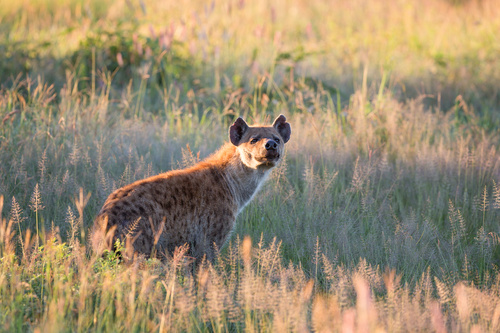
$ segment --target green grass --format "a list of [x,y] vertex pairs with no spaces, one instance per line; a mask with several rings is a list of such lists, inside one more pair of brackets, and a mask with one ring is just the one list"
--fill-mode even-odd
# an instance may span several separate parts
[[[186,1],[95,1],[47,0],[16,2],[0,1],[0,196],[0,331],[304,331],[339,331],[343,329],[399,331],[498,331],[500,327],[500,231],[499,96],[500,63],[498,59],[500,12],[494,1],[377,1],[363,2],[281,1],[272,5],[263,1],[228,1],[213,3]],[[191,164],[215,151],[226,139],[228,126],[241,114],[249,123],[270,121],[283,112],[293,126],[285,160],[251,204],[240,214],[234,236],[215,262],[202,265],[195,273],[181,250],[164,264],[153,260],[124,264],[112,252],[105,258],[94,257],[87,245],[88,228],[111,190],[150,175]]]

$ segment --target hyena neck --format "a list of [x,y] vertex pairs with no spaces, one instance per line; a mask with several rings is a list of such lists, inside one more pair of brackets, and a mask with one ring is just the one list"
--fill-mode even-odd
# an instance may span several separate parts
[[264,170],[250,168],[242,163],[242,162],[239,158],[235,158],[233,162],[227,165],[224,175],[234,197],[238,205],[238,213],[251,201],[253,197],[258,191],[267,178],[270,172],[270,169]]
[[238,206],[238,213],[249,203],[265,181],[270,173],[271,169],[256,169],[250,168],[243,163],[241,159],[238,151],[234,145],[226,145],[213,157],[218,157],[215,160],[219,166],[223,176],[226,181],[231,192]]

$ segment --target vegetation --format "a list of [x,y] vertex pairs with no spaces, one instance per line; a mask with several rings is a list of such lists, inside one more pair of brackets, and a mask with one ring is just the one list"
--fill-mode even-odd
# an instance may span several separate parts
[[[323,1],[229,1],[90,0],[85,2],[70,0],[0,1],[0,316],[1,331],[350,331],[454,331],[497,332],[500,328],[500,136],[499,49],[500,10],[495,1]],[[114,252],[97,258],[87,246],[88,231],[101,205],[112,190],[146,176],[191,164],[215,151],[227,138],[227,128],[239,114],[251,122],[268,122],[282,112],[292,124],[292,137],[287,146],[287,157],[252,203],[241,213],[231,243],[221,250],[217,261],[194,267],[182,248],[164,262],[143,259],[124,264]]]

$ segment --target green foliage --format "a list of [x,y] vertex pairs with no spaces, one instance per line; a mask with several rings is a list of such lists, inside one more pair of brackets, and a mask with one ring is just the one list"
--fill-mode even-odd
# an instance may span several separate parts
[[119,238],[115,243],[113,251],[108,250],[106,249],[101,257],[97,259],[94,265],[94,269],[96,273],[99,273],[111,271],[116,271],[120,267],[119,265],[121,262],[121,253],[125,249]]

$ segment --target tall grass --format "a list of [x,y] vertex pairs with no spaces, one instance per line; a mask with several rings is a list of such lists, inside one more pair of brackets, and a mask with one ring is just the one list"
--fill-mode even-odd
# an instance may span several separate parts
[[[50,330],[88,330],[315,331],[498,331],[500,327],[500,237],[500,170],[498,124],[498,68],[496,35],[500,22],[494,1],[456,3],[403,1],[338,2],[333,6],[320,1],[232,2],[91,1],[42,0],[0,4],[0,50],[5,55],[0,62],[0,265],[0,326],[3,331]],[[292,139],[287,143],[286,158],[256,198],[240,215],[231,244],[222,249],[216,261],[194,268],[181,248],[167,262],[141,261],[123,264],[114,253],[97,259],[87,246],[88,230],[106,197],[116,188],[157,173],[191,164],[213,152],[227,139],[227,127],[240,114],[250,122],[269,122],[277,113],[285,113],[292,125]]]

